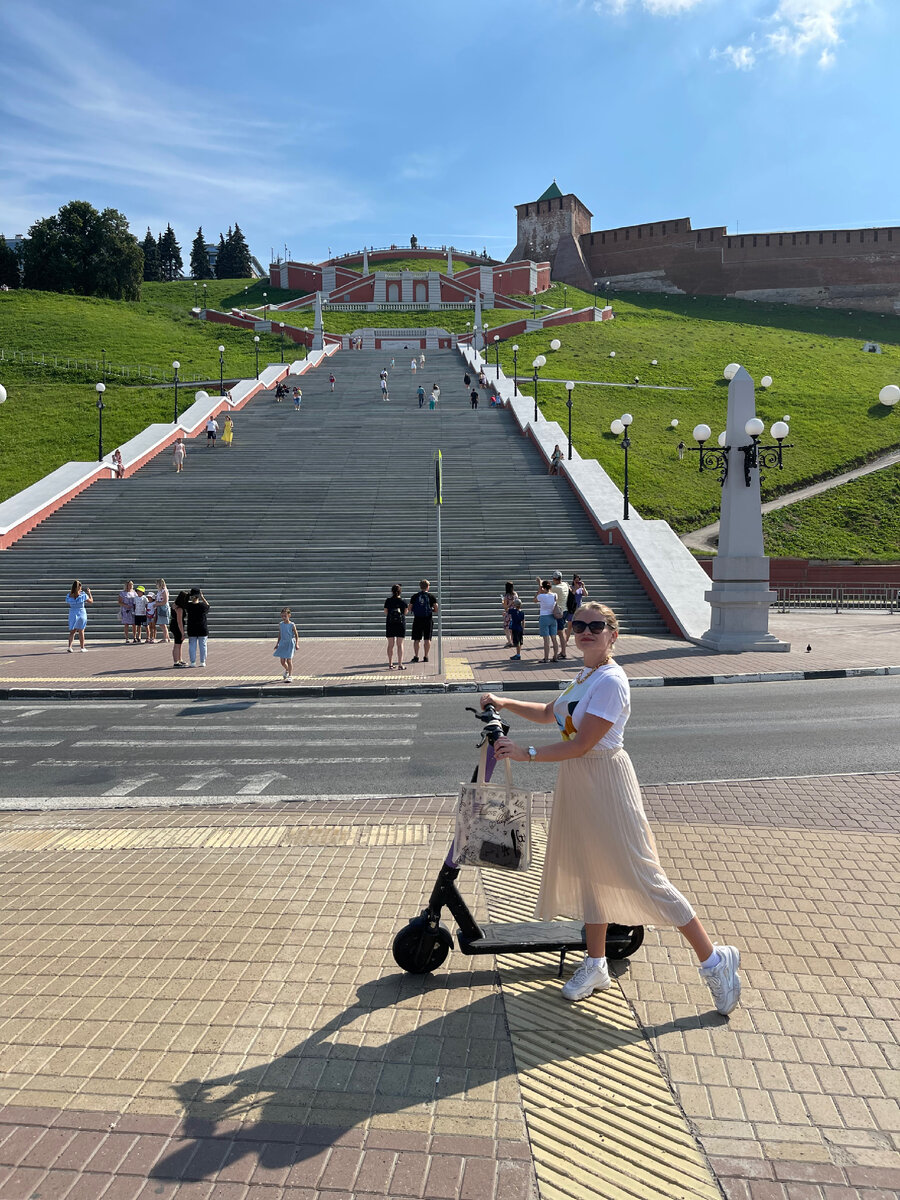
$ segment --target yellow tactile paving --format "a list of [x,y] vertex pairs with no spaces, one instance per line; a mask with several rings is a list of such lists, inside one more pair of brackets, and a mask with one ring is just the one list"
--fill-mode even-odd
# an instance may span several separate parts
[[241,849],[271,846],[321,846],[374,847],[424,844],[431,837],[431,827],[424,824],[382,826],[352,825],[222,827],[218,826],[168,827],[160,829],[100,828],[61,831],[41,829],[9,830],[0,834],[0,853],[50,851],[85,851],[151,849]]
[[[619,985],[572,1006],[562,999],[556,974],[558,954],[534,956],[502,956],[497,959],[528,1128],[543,1200],[582,1200],[602,1194],[605,1200],[716,1200],[722,1195],[692,1132],[667,1083]],[[544,832],[535,829],[533,867],[526,875],[484,870],[482,878],[492,920],[524,920],[532,916],[545,846]]]

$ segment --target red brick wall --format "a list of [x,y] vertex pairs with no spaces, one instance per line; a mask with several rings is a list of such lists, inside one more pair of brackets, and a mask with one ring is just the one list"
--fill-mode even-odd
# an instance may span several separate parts
[[[795,584],[830,587],[849,586],[875,586],[900,587],[900,561],[893,563],[861,564],[793,558],[770,558],[770,584],[775,588]],[[712,558],[700,558],[699,562],[708,575],[712,574]]]

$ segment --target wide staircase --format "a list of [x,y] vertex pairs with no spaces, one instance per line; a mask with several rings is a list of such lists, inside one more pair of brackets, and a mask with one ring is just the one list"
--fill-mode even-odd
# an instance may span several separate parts
[[[424,575],[437,591],[437,550],[433,455],[439,447],[443,456],[442,555],[441,599],[445,635],[494,635],[499,629],[503,581],[513,579],[526,607],[527,629],[536,634],[535,578],[559,569],[568,580],[578,570],[593,597],[613,605],[625,633],[665,633],[664,624],[619,549],[603,544],[564,479],[549,476],[538,452],[518,431],[510,415],[486,402],[473,412],[463,382],[464,362],[455,351],[429,352],[425,369],[410,373],[411,353],[396,352],[388,403],[381,400],[378,372],[391,364],[391,352],[345,351],[298,381],[304,393],[301,410],[266,393],[235,414],[235,445],[207,449],[204,435],[189,443],[184,472],[176,476],[168,450],[127,480],[97,482],[0,555],[0,639],[59,639],[66,627],[65,594],[76,577],[91,587],[96,602],[89,611],[90,638],[121,636],[115,593],[128,578],[149,588],[164,576],[173,595],[183,587],[201,586],[211,606],[210,627],[213,637],[275,637],[281,607],[288,605],[302,637],[384,635],[383,602],[394,582],[410,597]],[[418,407],[415,388],[440,382],[441,398],[436,411]],[[327,378],[332,370],[338,382],[332,395]]]

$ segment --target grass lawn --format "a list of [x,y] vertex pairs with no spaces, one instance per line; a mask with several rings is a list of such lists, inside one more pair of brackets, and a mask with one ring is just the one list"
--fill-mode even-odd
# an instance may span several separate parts
[[862,559],[874,561],[896,561],[900,552],[900,466],[880,470],[815,497],[764,515],[763,524],[766,553],[773,556],[825,559]]
[[[145,298],[136,304],[31,291],[0,292],[0,351],[20,350],[47,360],[46,364],[0,360],[0,380],[10,397],[0,408],[0,501],[70,460],[89,461],[97,456],[96,382],[101,380],[101,349],[108,351],[104,421],[104,449],[108,452],[153,422],[172,420],[173,387],[132,386],[115,372],[123,365],[152,368],[156,377],[172,380],[172,360],[181,362],[180,376],[203,376],[216,381],[219,375],[218,345],[225,345],[225,377],[252,377],[255,373],[253,332],[198,321],[191,317],[193,283],[183,282],[168,284],[144,284]],[[261,335],[260,364],[280,361],[280,339],[275,335]],[[180,411],[192,402],[197,386],[186,384],[178,389]],[[208,281],[225,298],[244,281]],[[65,367],[66,358],[98,365]],[[290,359],[293,346],[288,342],[284,355]],[[51,365],[54,355],[61,365]]]
[[[566,428],[565,379],[577,382],[573,397],[573,443],[583,456],[597,459],[621,486],[624,476],[623,452],[609,430],[610,421],[628,411],[634,416],[629,466],[631,499],[644,516],[664,518],[681,532],[718,519],[719,489],[713,475],[698,477],[693,453],[679,463],[675,447],[680,439],[693,446],[691,431],[701,420],[712,427],[714,439],[724,427],[728,389],[721,372],[729,361],[741,362],[756,380],[769,373],[774,379],[771,390],[757,390],[757,412],[769,424],[788,413],[794,449],[785,451],[785,470],[767,472],[762,491],[767,499],[827,476],[900,445],[900,412],[877,404],[877,392],[886,383],[900,381],[900,320],[706,298],[641,296],[613,297],[616,318],[613,322],[584,324],[518,336],[520,390],[532,395],[531,383],[522,380],[537,353],[547,354],[537,395],[543,413]],[[637,375],[642,383],[690,387],[685,393],[626,387],[577,387],[588,380],[627,384]],[[513,360],[510,342],[499,344],[503,372],[511,375]],[[863,354],[860,347],[869,337],[882,343],[883,355]],[[569,305],[592,304],[592,297],[569,287]],[[558,353],[548,350],[553,336],[563,343]]]
[[[401,254],[392,259],[378,260],[370,258],[369,263],[369,272],[382,271],[398,271],[406,269],[414,271],[439,271],[446,274],[447,265],[446,254],[442,257],[416,258],[406,257]],[[472,264],[453,259],[453,274],[469,269]],[[344,268],[362,274],[362,263],[357,264],[347,264]]]

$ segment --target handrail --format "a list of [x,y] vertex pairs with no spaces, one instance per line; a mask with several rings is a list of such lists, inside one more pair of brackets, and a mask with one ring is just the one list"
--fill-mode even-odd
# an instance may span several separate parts
[[836,614],[847,609],[887,609],[890,614],[900,610],[900,588],[883,585],[822,586],[798,583],[782,585],[777,588],[777,597],[774,603],[781,613],[793,609],[833,609]]

